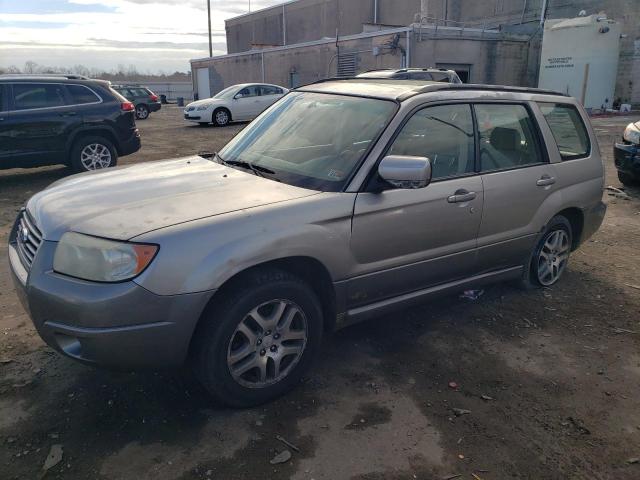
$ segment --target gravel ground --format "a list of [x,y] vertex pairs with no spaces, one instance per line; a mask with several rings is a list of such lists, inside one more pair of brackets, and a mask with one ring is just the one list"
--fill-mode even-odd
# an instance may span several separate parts
[[[47,478],[142,479],[417,479],[463,478],[468,479],[639,479],[640,469],[640,189],[628,189],[630,201],[606,196],[609,208],[602,229],[573,255],[566,276],[556,287],[526,293],[507,285],[492,286],[475,302],[452,297],[346,329],[326,337],[319,361],[305,382],[292,393],[266,406],[245,411],[216,408],[186,372],[115,373],[86,367],[60,356],[42,343],[20,305],[10,284],[6,255],[0,256],[0,479],[42,478],[44,462],[53,445],[62,445],[62,460],[45,473]],[[178,108],[169,106],[139,124],[143,137],[143,150],[121,160],[121,164],[155,160],[220,148],[242,125],[222,129],[185,125]],[[64,167],[0,171],[0,242],[4,242],[17,211],[30,196],[69,172]],[[611,145],[629,119],[594,119],[607,167],[607,184],[619,187],[613,166]],[[293,455],[290,461],[274,466],[269,461],[287,447]],[[295,450],[276,439],[279,434],[299,449]]]

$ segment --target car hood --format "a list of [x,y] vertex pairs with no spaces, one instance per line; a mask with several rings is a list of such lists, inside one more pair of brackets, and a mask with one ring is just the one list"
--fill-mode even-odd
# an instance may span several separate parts
[[292,186],[257,176],[252,173],[230,168],[197,156],[121,167],[103,171],[76,175],[56,182],[30,199],[26,207],[47,240],[57,241],[68,230],[108,238],[126,240],[153,230],[198,219],[308,196],[319,192]]
[[205,106],[210,105],[217,103],[221,103],[222,101],[221,99],[210,98],[199,100],[190,103],[184,108],[192,107],[196,107],[200,106],[205,105]]

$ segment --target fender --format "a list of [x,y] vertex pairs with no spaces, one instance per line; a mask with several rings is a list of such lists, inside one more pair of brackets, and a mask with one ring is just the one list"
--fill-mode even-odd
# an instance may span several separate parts
[[120,147],[117,133],[114,128],[109,125],[103,124],[98,126],[84,125],[79,127],[72,132],[70,134],[65,145],[65,155],[68,156],[74,143],[79,135],[87,133],[96,132],[96,133],[101,132],[107,131],[111,137],[110,139],[114,144],[114,146],[119,154]]

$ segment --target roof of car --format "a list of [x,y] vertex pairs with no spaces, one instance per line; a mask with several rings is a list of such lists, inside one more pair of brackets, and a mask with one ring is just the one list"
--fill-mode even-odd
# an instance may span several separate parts
[[89,78],[81,75],[62,75],[52,74],[48,75],[44,74],[39,75],[15,74],[2,74],[0,77],[0,82],[8,82],[17,83],[21,82],[30,83],[36,82],[51,83],[63,83],[84,84],[88,85],[95,84],[100,84],[104,86],[107,86],[111,84],[109,81],[105,80]]
[[476,84],[455,84],[431,81],[370,78],[330,78],[300,87],[296,90],[303,91],[311,91],[325,93],[333,93],[378,98],[387,100],[402,101],[419,94],[447,90],[470,90],[521,93],[567,96],[563,93],[547,90],[534,88]]

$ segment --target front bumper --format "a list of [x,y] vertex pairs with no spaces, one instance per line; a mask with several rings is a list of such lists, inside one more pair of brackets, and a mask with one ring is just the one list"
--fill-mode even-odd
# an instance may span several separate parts
[[184,112],[184,119],[186,120],[195,121],[197,122],[202,121],[202,117],[199,115],[194,112],[196,111],[192,112]]
[[15,248],[15,227],[10,236],[9,254],[10,269],[18,296],[31,317],[35,327],[42,339],[50,346],[60,352],[81,362],[103,366],[129,369],[174,367],[183,364],[187,356],[191,338],[197,323],[212,293],[207,292],[170,296],[155,295],[132,281],[113,284],[102,284],[70,278],[52,271],[53,259],[56,242],[44,241],[39,248],[29,271],[21,263]]
[[614,143],[614,159],[615,165],[618,171],[622,172],[635,177],[640,178],[640,145],[627,143]]

